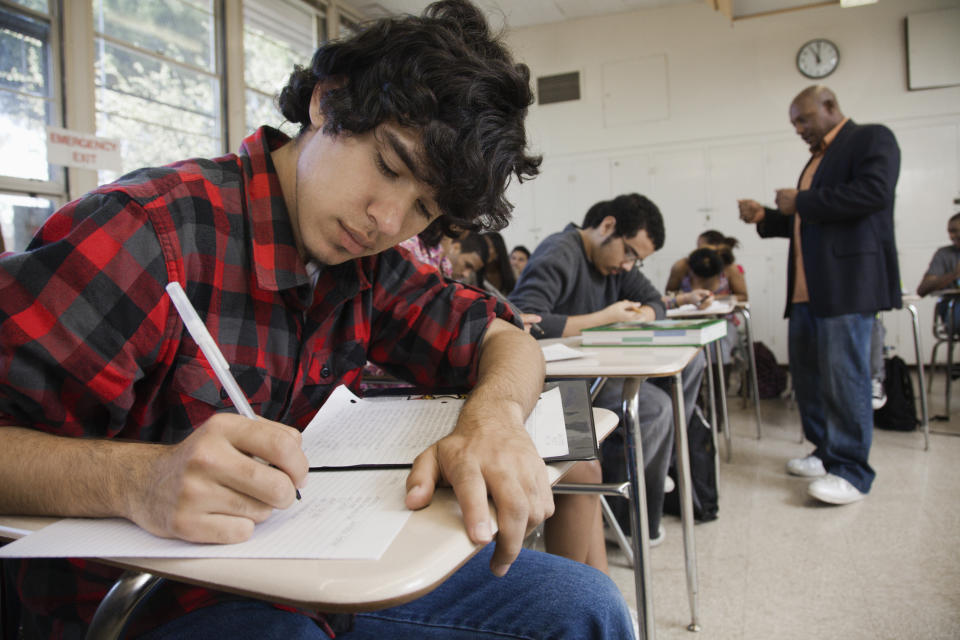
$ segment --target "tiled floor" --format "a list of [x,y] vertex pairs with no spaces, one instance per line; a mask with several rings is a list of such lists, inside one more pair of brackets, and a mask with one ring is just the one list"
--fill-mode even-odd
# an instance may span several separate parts
[[[679,518],[666,516],[667,540],[651,552],[657,638],[697,640],[844,638],[849,639],[960,639],[960,386],[954,388],[952,421],[931,423],[930,451],[923,451],[923,434],[876,430],[870,463],[878,473],[870,496],[862,502],[840,507],[823,506],[806,495],[806,480],[785,475],[784,464],[788,458],[808,454],[812,447],[798,442],[800,431],[798,413],[781,400],[762,400],[763,438],[756,441],[752,409],[742,410],[739,399],[731,399],[734,451],[732,463],[722,463],[719,519],[695,526],[698,567],[701,632],[694,634],[685,629],[690,620]],[[611,573],[631,605],[635,602],[632,575],[618,550],[611,546]],[[942,373],[929,396],[931,416],[944,411]]]

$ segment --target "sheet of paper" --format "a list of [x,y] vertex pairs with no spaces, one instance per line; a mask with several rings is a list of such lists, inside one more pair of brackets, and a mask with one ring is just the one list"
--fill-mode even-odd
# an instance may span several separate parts
[[[304,430],[302,445],[311,467],[369,464],[409,464],[426,448],[450,432],[464,403],[462,398],[455,396],[410,396],[398,398],[360,399],[342,385],[335,390]],[[555,457],[567,454],[566,433],[559,390],[552,389],[544,393],[525,425],[542,457]]]
[[542,394],[526,422],[525,426],[533,441],[540,456],[544,458],[551,458],[567,455],[569,451],[561,394],[559,388],[554,388]]
[[[302,491],[303,499],[285,510],[276,510],[268,520],[256,526],[250,541],[229,545],[205,545],[156,537],[124,519],[64,519],[0,548],[0,557],[126,557],[378,559],[389,546],[412,513],[404,505],[407,470],[312,472],[307,486]],[[338,387],[304,431],[303,445],[311,466],[337,466],[383,462],[411,462],[422,450],[450,431],[464,402],[461,398],[451,397],[362,400],[343,387]],[[526,425],[542,458],[566,455],[568,451],[560,391],[555,388],[543,393]]]
[[199,544],[156,537],[124,519],[64,519],[0,548],[0,557],[129,557],[350,559],[378,559],[400,531],[412,513],[404,506],[406,471],[359,471],[311,474],[308,485],[302,491],[303,499],[285,510],[277,510],[264,522],[257,525],[251,538],[243,543],[225,545]]
[[583,357],[583,352],[574,349],[562,343],[555,343],[542,347],[545,361],[549,362]]

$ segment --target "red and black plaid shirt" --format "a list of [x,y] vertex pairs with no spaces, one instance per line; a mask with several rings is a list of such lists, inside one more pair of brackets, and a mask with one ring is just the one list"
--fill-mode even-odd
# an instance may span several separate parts
[[[163,290],[168,281],[179,280],[224,354],[256,414],[303,429],[336,385],[343,383],[356,389],[367,358],[414,382],[429,386],[464,387],[475,382],[477,347],[493,316],[511,318],[509,310],[483,293],[443,279],[435,269],[419,264],[397,250],[321,269],[315,288],[299,256],[270,152],[288,141],[281,133],[264,127],[245,140],[239,155],[189,160],[165,167],[137,171],[62,208],[51,217],[25,252],[3,256],[0,268],[0,425],[19,425],[71,437],[120,438],[167,443],[178,443],[215,412],[234,410]],[[50,637],[62,636],[87,623],[120,570],[84,560],[21,561],[16,579],[23,604]],[[226,596],[170,581],[148,600],[135,619],[154,625]]]

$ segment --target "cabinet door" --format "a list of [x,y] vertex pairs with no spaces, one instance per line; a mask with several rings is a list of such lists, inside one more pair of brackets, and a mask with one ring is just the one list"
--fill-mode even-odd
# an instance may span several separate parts
[[533,183],[536,212],[536,225],[539,229],[542,237],[561,230],[570,222],[581,223],[588,208],[597,202],[610,198],[610,171],[608,159],[604,157],[596,158],[564,158],[544,161],[541,174]]
[[[931,250],[926,263],[936,248],[950,243],[946,230],[948,218],[957,210],[952,201],[960,194],[960,146],[960,125],[953,124],[899,129],[895,132],[901,151],[901,168],[896,192],[895,215],[895,230],[898,247],[927,247]],[[920,274],[910,273],[910,278],[907,282],[916,286],[912,281]]]
[[718,230],[726,235],[735,237],[744,242],[746,235],[756,235],[752,227],[740,221],[737,200],[743,198],[760,199],[764,195],[763,146],[758,143],[715,147],[708,149],[707,163],[709,199],[710,204],[704,216],[704,228]]
[[705,149],[693,149],[658,151],[653,154],[653,170],[650,197],[658,206],[663,215],[666,232],[664,247],[645,263],[645,274],[661,290],[665,287],[671,266],[677,260],[689,254],[695,246],[696,238],[704,228],[703,220],[708,208],[706,180]]
[[651,155],[646,153],[614,157],[610,160],[611,190],[613,196],[629,193],[638,193],[649,197],[652,185],[653,163]]

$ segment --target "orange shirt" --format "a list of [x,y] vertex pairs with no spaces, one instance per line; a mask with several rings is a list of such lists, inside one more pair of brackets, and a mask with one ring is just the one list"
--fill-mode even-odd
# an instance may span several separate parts
[[[794,235],[793,239],[795,275],[792,297],[792,303],[809,302],[809,297],[803,262],[801,247],[800,218],[799,211],[795,214]],[[798,190],[802,191],[810,188],[813,178],[827,148],[833,141],[840,130],[849,118],[845,118],[825,135],[819,148],[813,153],[813,157],[806,167],[800,179]]]

